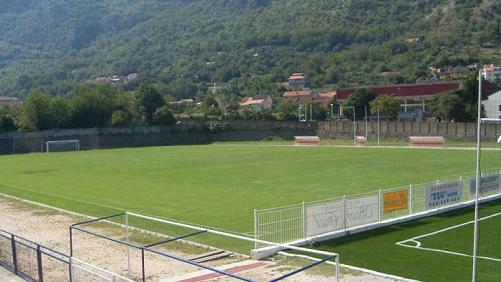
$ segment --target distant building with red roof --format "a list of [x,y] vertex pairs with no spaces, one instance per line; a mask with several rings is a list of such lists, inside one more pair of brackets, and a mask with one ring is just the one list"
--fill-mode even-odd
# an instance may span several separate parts
[[288,85],[290,89],[301,89],[306,87],[307,83],[307,79],[304,73],[294,73],[289,77],[288,84]]
[[336,91],[337,100],[342,101],[346,99],[356,90],[360,88],[366,88],[371,90],[376,97],[380,95],[392,95],[398,99],[429,100],[438,94],[452,90],[460,89],[462,83],[455,81],[451,82],[442,82],[418,84],[408,84],[386,85],[377,85],[363,86],[352,88],[340,89]]
[[19,98],[16,97],[0,96],[0,105],[3,106],[7,107],[10,111],[15,111],[21,108],[22,107],[22,103]]
[[269,95],[265,98],[244,97],[239,103],[241,107],[249,107],[257,110],[270,109],[272,108],[273,102],[271,97]]

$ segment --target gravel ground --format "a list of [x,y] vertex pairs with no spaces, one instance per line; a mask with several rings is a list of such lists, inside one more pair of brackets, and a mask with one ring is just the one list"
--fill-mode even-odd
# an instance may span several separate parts
[[[69,253],[69,234],[68,227],[72,224],[86,219],[85,218],[55,210],[0,196],[0,229],[4,230],[54,249],[63,253]],[[79,243],[74,245],[74,256],[84,261],[126,277],[131,277],[135,280],[139,280],[141,276],[141,265],[140,252],[136,250],[130,250],[115,243],[75,232],[74,240]],[[146,254],[146,274],[149,281],[172,281],[172,277],[178,278],[195,276],[199,273],[202,274],[201,269],[175,260],[163,258],[153,254]],[[310,262],[303,259],[289,258],[277,256],[265,261],[265,265],[238,273],[240,275],[254,280],[263,281],[278,277]],[[334,266],[322,265],[313,268],[309,271],[298,273],[285,281],[334,281]],[[341,275],[343,281],[359,281],[382,282],[395,280],[369,274],[362,272],[343,269]],[[173,248],[161,250],[180,257],[193,257],[193,253],[207,253],[207,249],[188,246]],[[219,267],[235,263],[256,263],[240,256],[235,256],[228,258],[211,262],[207,265]],[[0,281],[21,281],[4,269],[0,267]],[[92,227],[95,232],[110,232],[109,227]],[[131,269],[129,274],[127,258],[127,252],[130,253]],[[218,281],[235,281],[227,278],[219,278]]]

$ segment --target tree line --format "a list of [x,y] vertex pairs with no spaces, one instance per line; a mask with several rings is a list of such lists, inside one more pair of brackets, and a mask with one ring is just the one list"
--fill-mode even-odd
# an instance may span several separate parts
[[138,91],[133,93],[121,91],[111,86],[105,85],[99,85],[95,87],[80,87],[75,90],[71,98],[50,95],[40,91],[34,92],[27,98],[22,107],[17,113],[9,112],[5,107],[0,110],[0,131],[27,130],[39,130],[73,128],[114,127],[122,127],[152,125],[170,125],[175,123],[174,114],[157,90],[153,87],[145,84],[140,86]]
[[[235,95],[224,96],[223,94],[215,96],[211,93],[198,96],[195,104],[190,106],[179,106],[172,102],[174,97],[160,94],[156,87],[150,84],[141,84],[136,92],[125,92],[109,85],[81,86],[74,91],[69,98],[54,96],[39,91],[31,93],[18,112],[11,112],[4,107],[0,107],[0,132],[19,130],[39,130],[73,128],[112,127],[123,127],[161,125],[172,125],[176,123],[176,117],[227,120],[270,120],[295,121],[307,119],[321,121],[334,118],[363,119],[366,113],[370,116],[377,114],[386,119],[398,119],[401,108],[400,103],[393,95],[380,95],[376,97],[369,88],[360,88],[355,91],[341,104],[334,98],[327,106],[315,102],[300,104],[292,100],[274,97],[275,106],[271,109],[262,109],[250,107],[242,107]],[[428,114],[442,120],[462,122],[476,121],[478,80],[472,74],[463,84],[463,88],[446,92],[436,95],[428,105]],[[219,103],[226,98],[230,101],[223,106]],[[342,116],[337,116],[340,111]]]

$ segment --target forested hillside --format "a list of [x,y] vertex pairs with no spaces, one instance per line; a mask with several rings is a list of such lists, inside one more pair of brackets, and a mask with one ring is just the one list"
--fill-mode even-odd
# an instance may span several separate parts
[[483,63],[499,63],[501,59],[500,4],[499,0],[364,0],[143,0],[1,0],[0,8],[0,95],[24,97],[34,90],[42,90],[55,95],[68,95],[76,85],[99,76],[138,74],[140,79],[126,87],[133,90],[141,80],[156,83],[162,94],[169,94],[178,98],[191,97],[204,92],[214,83],[229,85],[229,91],[237,95],[271,93],[279,91],[280,84],[293,72],[305,72],[309,77],[312,88],[341,83],[374,83],[389,82],[380,77],[380,72],[401,72],[398,82],[412,82],[419,78],[430,78],[429,66],[443,67]]

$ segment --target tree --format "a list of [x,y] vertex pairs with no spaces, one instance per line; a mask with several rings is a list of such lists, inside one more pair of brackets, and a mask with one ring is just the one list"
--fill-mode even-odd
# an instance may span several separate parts
[[8,110],[4,107],[0,105],[0,132],[8,132],[13,131],[17,129],[14,118]]
[[354,106],[356,118],[360,119],[365,116],[365,107],[369,108],[369,103],[374,100],[374,96],[371,90],[364,88],[359,88],[352,93],[348,98],[343,105],[343,115],[348,119],[353,120],[353,108]]
[[45,93],[41,92],[34,92],[28,97],[23,106],[19,119],[21,128],[27,130],[44,130],[48,129],[53,128],[53,117],[51,101],[51,96]]
[[204,100],[202,107],[204,114],[211,116],[220,116],[222,113],[219,107],[219,105],[215,98],[213,96],[209,95],[207,95]]
[[66,98],[60,97],[53,97],[51,102],[52,124],[52,128],[68,128],[71,126],[72,114],[72,108],[70,102]]
[[464,105],[463,100],[458,94],[453,91],[442,93],[434,97],[434,98],[430,104],[430,109],[433,115],[440,119],[454,120],[458,121],[462,121],[466,119],[466,114]]
[[313,103],[312,106],[312,115],[313,115],[312,119],[314,120],[321,121],[325,121],[327,118],[327,109],[321,106],[321,104],[317,103]]
[[277,106],[276,115],[278,120],[298,120],[298,113],[299,105],[293,101],[289,100],[285,100],[287,101],[283,101]]
[[141,84],[139,90],[137,94],[137,100],[140,110],[144,117],[148,125],[154,124],[154,115],[157,109],[165,105],[165,102],[159,92],[153,86],[146,84]]
[[92,89],[88,87],[80,87],[75,93],[71,101],[72,109],[73,107],[72,125],[78,128],[107,127],[111,122],[111,116],[113,112],[115,103],[116,91],[108,88],[100,88]]
[[176,123],[176,120],[173,113],[170,108],[166,105],[164,105],[156,110],[154,116],[154,124],[157,125],[172,125]]
[[370,102],[370,111],[374,113],[380,112],[378,114],[395,119],[397,118],[400,107],[400,103],[391,95],[380,95],[374,100]]

